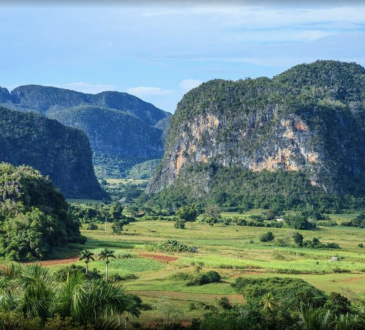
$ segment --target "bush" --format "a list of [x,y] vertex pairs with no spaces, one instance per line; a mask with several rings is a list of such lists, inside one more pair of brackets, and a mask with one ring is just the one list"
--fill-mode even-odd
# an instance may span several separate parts
[[87,227],[86,229],[89,230],[98,230],[98,226],[94,223],[90,223]]
[[185,229],[185,220],[184,220],[179,219],[175,221],[174,226],[175,228],[180,229]]
[[197,210],[194,207],[190,206],[183,206],[177,210],[176,215],[181,219],[187,221],[196,221],[198,214]]
[[285,307],[291,310],[296,310],[302,303],[306,304],[310,304],[315,307],[322,307],[326,301],[326,299],[323,293],[308,283],[300,279],[286,278],[278,278],[278,277],[263,279],[265,278],[241,278],[243,277],[237,279],[232,286],[238,293],[242,293],[248,303],[261,308],[261,299],[270,292],[276,301],[281,301]]
[[267,233],[260,236],[260,241],[263,242],[272,242],[275,238],[275,237],[272,232],[267,232]]
[[188,286],[203,285],[207,284],[220,282],[221,278],[220,274],[218,272],[214,271],[209,271],[209,272],[202,274],[200,274],[195,277],[190,281],[187,284]]
[[304,230],[308,230],[315,229],[316,227],[315,223],[313,223],[309,222],[305,216],[301,215],[286,215],[285,218],[286,223],[291,227],[295,229]]
[[349,222],[343,223],[344,226],[347,226],[361,228],[365,228],[365,214],[360,214],[360,215],[353,219]]
[[181,243],[175,240],[169,240],[165,242],[160,244],[152,244],[146,245],[146,250],[149,251],[174,252],[193,252],[193,253],[197,252],[197,248],[196,247],[192,247]]

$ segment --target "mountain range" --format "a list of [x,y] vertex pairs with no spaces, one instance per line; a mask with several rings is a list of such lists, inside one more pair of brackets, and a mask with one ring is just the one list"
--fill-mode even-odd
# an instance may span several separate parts
[[10,92],[4,88],[0,88],[0,104],[8,108],[20,111],[35,112],[47,117],[57,120],[67,126],[77,128],[85,132],[89,140],[93,153],[93,161],[97,174],[101,177],[121,177],[126,176],[129,170],[135,165],[153,159],[158,159],[162,157],[166,132],[171,114],[155,107],[155,106],[127,93],[113,92],[104,92],[97,94],[88,94],[59,88],[34,85],[27,85],[16,88]]

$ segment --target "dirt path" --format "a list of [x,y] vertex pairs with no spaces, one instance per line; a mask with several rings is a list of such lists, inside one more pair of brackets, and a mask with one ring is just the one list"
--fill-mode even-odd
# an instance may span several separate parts
[[146,258],[151,258],[155,260],[162,261],[167,261],[167,262],[179,260],[178,259],[177,257],[173,257],[161,255],[149,254],[138,254],[138,256]]
[[215,298],[218,299],[222,297],[227,297],[231,301],[235,303],[245,303],[243,295],[239,294],[218,294],[196,293],[179,292],[167,291],[147,291],[137,290],[132,292],[142,297],[154,298],[158,299],[162,296],[167,296],[171,299],[181,301],[199,301],[207,303],[213,303]]

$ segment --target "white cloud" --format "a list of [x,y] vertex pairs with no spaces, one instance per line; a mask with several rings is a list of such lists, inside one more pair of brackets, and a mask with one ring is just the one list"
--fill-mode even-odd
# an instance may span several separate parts
[[202,81],[194,79],[185,79],[180,82],[179,87],[183,89],[185,93],[186,92],[187,92],[194,88],[199,86],[202,82]]
[[117,90],[116,86],[114,85],[93,84],[86,83],[82,82],[71,82],[73,83],[68,83],[59,85],[55,85],[56,87],[68,89],[91,94],[96,94],[105,91],[113,91]]
[[131,87],[126,89],[126,92],[130,94],[134,95],[138,97],[151,96],[160,96],[172,94],[173,90],[168,90],[162,89],[158,87],[151,87],[141,86],[139,87]]

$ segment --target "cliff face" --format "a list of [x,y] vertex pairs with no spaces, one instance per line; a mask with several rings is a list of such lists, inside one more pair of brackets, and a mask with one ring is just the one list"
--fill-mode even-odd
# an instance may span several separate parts
[[40,171],[43,175],[50,177],[52,181],[67,197],[88,198],[99,198],[106,197],[105,193],[101,188],[95,176],[92,164],[92,153],[89,142],[85,134],[79,130],[67,127],[55,120],[51,120],[34,113],[27,113],[15,111],[0,107],[0,162],[7,162],[17,166],[25,164],[33,167]]
[[[260,173],[264,171],[275,172],[279,171],[304,173],[310,185],[329,193],[340,194],[350,193],[357,194],[359,183],[365,181],[365,146],[362,141],[365,137],[365,69],[358,65],[328,61],[319,61],[312,64],[298,66],[272,79],[263,78],[233,82],[218,80],[210,81],[191,91],[181,100],[171,122],[171,126],[167,139],[163,161],[146,190],[146,194],[157,193],[169,187],[173,189],[185,185],[192,173],[189,169],[192,165],[202,164]],[[190,181],[191,194],[200,189],[207,194],[214,189],[219,189],[214,181],[214,174],[197,176],[198,170],[192,171],[197,182],[195,186]]]

